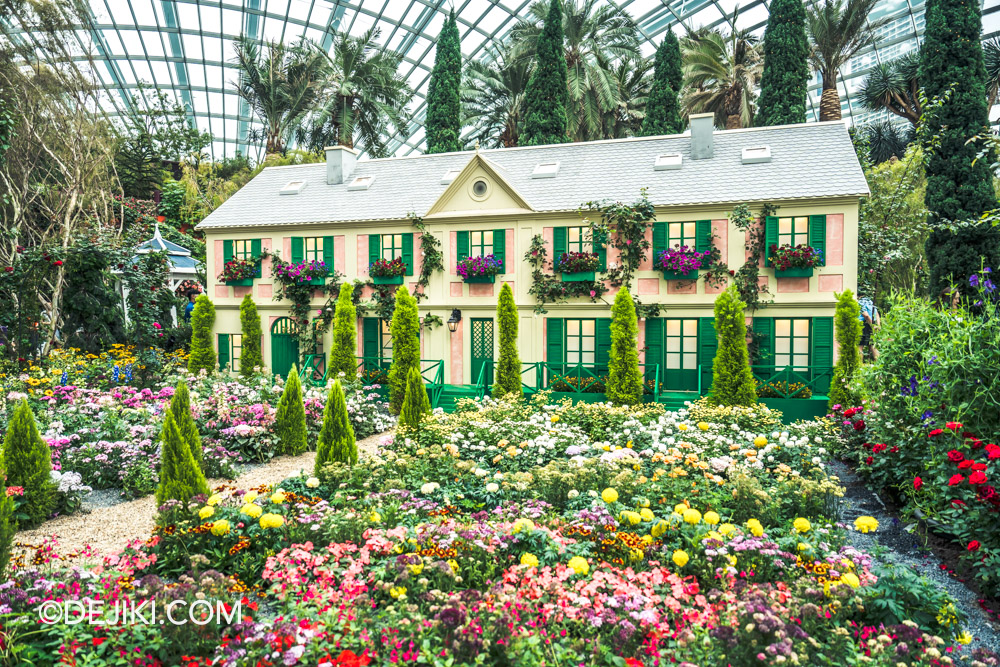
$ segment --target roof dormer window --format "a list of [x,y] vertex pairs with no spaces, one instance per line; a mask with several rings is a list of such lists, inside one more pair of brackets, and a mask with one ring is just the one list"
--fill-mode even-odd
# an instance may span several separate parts
[[450,169],[441,177],[440,184],[445,185],[450,185],[461,172],[461,169]]
[[654,163],[654,171],[673,170],[680,169],[682,166],[682,155],[679,153],[666,153],[656,156]]
[[368,190],[371,186],[374,180],[374,176],[360,176],[354,178],[348,185],[348,191]]
[[559,162],[551,162],[549,163],[539,163],[534,169],[532,173],[532,178],[555,178],[559,170]]
[[306,181],[291,181],[279,190],[279,195],[294,195],[300,193],[306,186]]
[[742,149],[742,164],[766,163],[771,161],[771,151],[767,144],[762,146],[748,147]]

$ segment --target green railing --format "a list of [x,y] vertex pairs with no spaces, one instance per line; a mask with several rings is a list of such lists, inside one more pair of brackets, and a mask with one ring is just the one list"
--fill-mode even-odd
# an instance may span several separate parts
[[[817,366],[791,366],[779,367],[772,365],[752,365],[751,369],[755,378],[758,382],[758,395],[762,398],[807,398],[827,395],[832,377],[833,368]],[[711,373],[711,365],[698,365],[698,396],[707,393],[702,383],[703,371]],[[766,387],[766,395],[760,391],[760,387]]]
[[[421,375],[426,385],[432,409],[437,407],[444,388],[444,362],[440,360],[420,360]],[[358,357],[358,372],[366,384],[377,384],[388,387],[388,375],[392,360],[376,357]]]
[[305,358],[299,373],[300,380],[305,384],[311,384],[314,386],[325,386],[327,379],[327,367],[325,354],[308,354]]
[[[606,393],[607,372],[604,368],[580,364],[572,365],[561,363],[539,362],[521,362],[522,393],[529,396],[542,389],[577,395]],[[660,373],[659,364],[638,364],[643,377],[644,394],[651,396],[654,401],[659,400],[660,390]],[[476,397],[481,398],[491,391],[485,380],[494,370],[495,362],[486,360],[481,368],[476,384]]]

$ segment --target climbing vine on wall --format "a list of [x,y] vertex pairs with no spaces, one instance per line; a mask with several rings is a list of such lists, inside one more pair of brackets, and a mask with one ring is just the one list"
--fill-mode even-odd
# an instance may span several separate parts
[[747,204],[736,205],[729,218],[735,227],[747,233],[746,249],[748,258],[738,270],[731,273],[741,299],[749,312],[751,321],[747,329],[751,359],[758,361],[759,340],[753,329],[752,323],[756,310],[763,308],[772,301],[763,297],[771,295],[766,285],[761,287],[759,279],[760,275],[759,258],[763,257],[766,250],[765,226],[758,222],[774,214],[778,207],[766,202],[762,207],[759,217],[754,215]]
[[534,235],[524,259],[532,268],[532,284],[528,291],[536,299],[535,312],[541,314],[546,313],[545,304],[565,302],[569,297],[588,297],[592,302],[596,302],[606,292],[606,288],[602,280],[569,282],[564,282],[558,277],[546,271],[552,269],[552,264],[548,259],[548,255],[542,235]]
[[643,187],[639,199],[629,205],[618,202],[587,202],[581,209],[581,215],[600,215],[600,220],[593,222],[587,221],[593,238],[601,240],[618,251],[619,261],[613,266],[609,264],[606,274],[613,286],[630,288],[635,273],[651,247],[646,234],[650,224],[655,218],[655,210]]

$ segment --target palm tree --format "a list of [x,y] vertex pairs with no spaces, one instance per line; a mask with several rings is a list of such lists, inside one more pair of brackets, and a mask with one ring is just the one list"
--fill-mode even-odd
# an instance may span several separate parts
[[1000,91],[1000,37],[994,37],[983,43],[984,56],[987,73],[987,83],[988,105],[991,110],[998,98],[998,91]]
[[756,96],[763,70],[762,48],[757,37],[746,30],[736,30],[728,34],[714,29],[700,28],[689,33],[681,42],[685,86],[683,102],[686,114],[714,112],[716,125],[731,129],[752,126]]
[[[604,138],[602,116],[618,106],[620,99],[614,69],[617,61],[634,55],[638,50],[637,26],[628,13],[612,4],[601,3],[597,0],[561,0],[568,76],[567,83],[570,101],[567,132],[572,141],[584,141]],[[533,60],[536,44],[548,12],[548,2],[540,0],[529,8],[528,17],[520,21],[511,31],[520,57]]]
[[312,43],[304,39],[289,47],[279,42],[270,42],[264,50],[254,41],[244,36],[234,40],[235,59],[240,73],[238,82],[234,84],[237,94],[247,103],[254,114],[264,125],[262,133],[267,154],[283,152],[290,134],[314,107],[329,73],[326,57]]
[[860,100],[865,109],[872,111],[886,110],[908,120],[914,127],[918,124],[922,111],[918,93],[919,92],[918,73],[920,61],[919,51],[914,51],[895,60],[875,65],[865,79],[860,90]]
[[298,133],[300,142],[314,151],[335,144],[352,148],[356,145],[373,157],[385,157],[388,153],[388,136],[403,131],[409,119],[406,108],[412,96],[412,91],[398,69],[403,57],[378,45],[379,29],[372,28],[356,38],[344,33],[336,33],[329,53],[325,54],[330,74],[310,124]]
[[476,140],[489,147],[510,147],[518,145],[520,125],[523,118],[523,108],[524,96],[531,70],[531,63],[527,59],[517,57],[508,41],[488,50],[484,60],[470,60],[466,65],[462,96],[465,123],[475,127],[474,136]]
[[604,115],[604,136],[610,138],[620,138],[640,135],[645,114],[646,105],[650,90],[654,65],[654,60],[637,55],[619,60],[613,71],[618,93],[619,101],[616,107]]
[[813,45],[813,51],[811,57],[813,68],[822,75],[822,94],[820,104],[820,121],[841,119],[841,107],[837,84],[839,69],[862,49],[873,41],[875,32],[888,22],[888,17],[869,22],[869,15],[879,0],[822,0],[807,8],[807,29]]
[[907,147],[913,138],[914,132],[912,128],[908,132],[889,120],[879,120],[863,126],[859,128],[861,135],[867,142],[869,159],[873,164],[879,164],[893,158],[902,159],[906,152]]

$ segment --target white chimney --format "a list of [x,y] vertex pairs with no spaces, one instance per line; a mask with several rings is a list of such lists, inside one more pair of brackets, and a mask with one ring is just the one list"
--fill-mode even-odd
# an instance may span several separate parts
[[714,149],[713,135],[714,129],[714,113],[705,113],[701,114],[694,114],[689,116],[691,135],[691,155],[692,159],[707,159],[713,157]]
[[350,178],[354,170],[359,152],[353,149],[338,145],[325,148],[327,168],[327,184],[342,184]]

